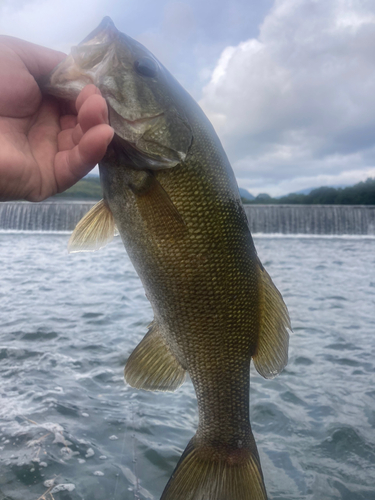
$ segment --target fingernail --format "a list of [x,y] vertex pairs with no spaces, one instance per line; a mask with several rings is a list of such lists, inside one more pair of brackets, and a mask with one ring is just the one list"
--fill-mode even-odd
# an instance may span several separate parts
[[113,128],[109,126],[110,130],[111,128],[112,133],[109,137],[108,135],[107,144],[108,146],[111,142],[114,136],[114,134],[115,132]]

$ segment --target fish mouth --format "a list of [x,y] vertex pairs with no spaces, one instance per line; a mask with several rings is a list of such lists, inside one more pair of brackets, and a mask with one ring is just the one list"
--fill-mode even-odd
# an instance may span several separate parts
[[146,125],[151,125],[149,124],[155,121],[166,114],[163,112],[158,113],[158,114],[151,116],[137,118],[133,120],[131,120],[123,116],[123,120],[129,125],[133,128],[139,128],[143,129],[145,124]]
[[127,116],[127,108],[117,110],[112,106],[111,99],[106,99],[109,111],[109,120],[110,124],[115,130],[117,135],[127,142],[135,144],[141,139],[143,135],[150,131],[155,130],[159,127],[164,118],[165,113],[162,111],[150,116],[144,116],[133,118],[133,116]]
[[38,84],[43,93],[55,96],[62,99],[71,101],[76,99],[83,88],[89,84],[95,84],[94,76],[88,73],[82,72],[78,65],[76,65],[71,55],[70,55],[65,59],[49,74],[45,75],[38,79]]
[[153,135],[163,125],[166,112],[161,112],[154,115],[137,118],[132,120],[116,113],[113,108],[109,108],[111,113],[109,119],[111,126],[115,129],[114,144],[116,149],[120,156],[125,159],[125,163],[132,168],[142,170],[146,169],[157,170],[173,167],[185,158],[184,154],[174,150],[167,145],[159,144],[157,150],[149,149],[148,144],[151,144],[155,146],[156,142],[149,134]]

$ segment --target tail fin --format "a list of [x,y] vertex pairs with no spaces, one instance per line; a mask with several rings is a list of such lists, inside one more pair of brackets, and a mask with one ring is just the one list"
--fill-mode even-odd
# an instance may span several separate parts
[[164,491],[160,500],[268,500],[265,488],[257,450],[252,450],[241,448],[224,453],[215,448],[197,444],[197,438],[193,437],[180,459]]

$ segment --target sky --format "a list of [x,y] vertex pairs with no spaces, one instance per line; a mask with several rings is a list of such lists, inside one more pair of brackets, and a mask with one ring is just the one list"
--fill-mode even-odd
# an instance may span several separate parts
[[119,29],[144,44],[170,71],[199,103],[213,124],[229,157],[240,187],[248,189],[252,194],[267,193],[274,196],[325,185],[351,185],[375,175],[375,0],[187,0],[183,1],[147,0],[0,0],[0,33],[17,37],[67,52],[95,28],[104,16],[109,15]]

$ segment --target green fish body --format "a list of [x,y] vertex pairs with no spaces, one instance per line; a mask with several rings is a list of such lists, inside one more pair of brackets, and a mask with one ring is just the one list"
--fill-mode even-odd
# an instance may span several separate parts
[[269,378],[275,376],[287,363],[289,316],[281,296],[257,256],[232,169],[214,129],[198,105],[150,52],[137,42],[117,31],[110,19],[106,17],[99,27],[77,47],[54,71],[45,85],[46,92],[65,98],[74,98],[87,82],[99,87],[108,104],[110,121],[115,130],[115,137],[99,167],[104,199],[91,210],[77,226],[70,243],[70,251],[94,250],[104,245],[113,236],[116,225],[131,260],[143,284],[154,313],[154,318],[146,335],[128,359],[125,369],[125,379],[133,387],[154,391],[173,391],[182,384],[188,371],[195,388],[199,410],[199,424],[196,434],[189,443],[163,493],[162,500],[263,500],[267,498],[258,454],[249,419],[249,369],[251,357],[259,374]]

